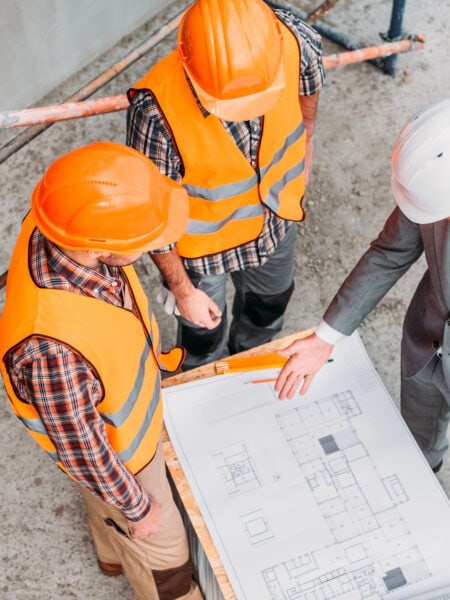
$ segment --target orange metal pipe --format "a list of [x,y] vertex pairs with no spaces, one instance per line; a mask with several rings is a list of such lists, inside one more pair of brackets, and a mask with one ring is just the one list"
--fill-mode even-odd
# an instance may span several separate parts
[[64,104],[20,110],[0,111],[0,128],[7,128],[22,127],[49,123],[116,111],[125,109],[127,105],[126,99],[120,96],[90,100],[85,100],[143,56],[163,39],[178,28],[183,13],[180,13],[124,58],[91,81],[80,90],[65,100]]
[[[124,110],[128,107],[128,101],[125,94],[97,99],[92,99],[79,102],[71,102],[58,105],[20,110],[0,111],[0,128],[15,128],[80,118]],[[414,49],[422,49],[426,43],[423,35],[419,35],[412,39],[407,39],[375,46],[324,56],[323,61],[325,69],[331,69],[336,67],[359,62],[408,51]],[[116,67],[120,70],[124,67],[119,63]]]
[[326,14],[329,10],[335,6],[338,0],[327,0],[318,7],[307,15],[305,19],[306,23],[311,24]]
[[[143,57],[146,53],[172,32],[177,30],[183,13],[180,13],[160,29],[148,39],[119,62],[102,73],[87,85],[80,91],[85,98],[96,92],[101,86],[107,83],[127,68],[136,61]],[[67,99],[70,101],[78,101],[75,95]],[[104,111],[108,113],[113,111]]]
[[128,100],[126,95],[115,96],[96,99],[91,99],[78,102],[70,102],[57,105],[27,109],[16,111],[0,111],[0,128],[10,128],[21,127],[74,119],[124,110],[128,107]]
[[339,53],[323,57],[323,62],[325,69],[329,69],[353,63],[371,60],[381,57],[404,52],[415,49],[423,49],[425,45],[425,37],[422,35],[418,35],[411,39],[406,39],[395,42],[388,43],[377,46],[361,48],[356,50]]

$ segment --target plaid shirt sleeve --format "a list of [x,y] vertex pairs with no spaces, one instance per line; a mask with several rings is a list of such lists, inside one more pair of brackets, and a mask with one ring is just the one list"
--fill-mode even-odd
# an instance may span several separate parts
[[100,383],[88,365],[68,348],[54,341],[34,337],[24,342],[10,353],[8,370],[20,397],[32,403],[36,409],[57,451],[59,459],[67,471],[76,481],[106,502],[117,507],[127,519],[135,521],[144,517],[151,509],[151,500],[111,447],[105,432],[104,422],[96,408],[103,396]]

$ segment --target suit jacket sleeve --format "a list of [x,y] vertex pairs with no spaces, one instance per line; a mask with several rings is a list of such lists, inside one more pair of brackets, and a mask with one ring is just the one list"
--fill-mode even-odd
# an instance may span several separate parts
[[421,255],[423,251],[423,243],[419,225],[410,220],[396,207],[386,222],[377,239],[370,243],[370,247],[361,258],[348,276],[331,302],[323,317],[327,323],[343,334],[351,335],[364,319],[385,295]]

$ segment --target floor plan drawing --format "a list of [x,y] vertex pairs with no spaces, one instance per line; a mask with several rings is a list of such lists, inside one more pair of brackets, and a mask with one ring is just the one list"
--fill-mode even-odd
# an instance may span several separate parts
[[240,443],[214,454],[214,459],[220,474],[224,482],[228,493],[232,495],[244,492],[262,486],[246,449],[245,443]]
[[256,509],[247,513],[239,515],[249,538],[249,540],[252,546],[269,541],[273,538],[273,534],[270,528],[270,524],[264,515],[262,509]]
[[[316,552],[264,570],[263,574],[271,599],[278,600],[289,598],[308,598],[308,591],[314,589],[314,597],[332,600],[339,597],[373,599],[382,597],[383,593],[407,586],[432,575],[426,564],[409,531],[408,526],[395,506],[409,500],[397,473],[384,478],[378,476],[376,466],[352,424],[352,418],[363,413],[350,390],[311,403],[308,407],[298,407],[274,416],[315,499],[333,540],[333,552],[341,556],[336,560],[347,564],[349,568],[339,568],[315,577],[318,565]],[[371,473],[371,487],[376,477],[383,485],[384,499],[378,495],[376,501],[383,508],[373,508],[371,499],[360,474],[366,476]],[[308,581],[308,566],[312,575]],[[359,565],[354,571],[351,565]]]
[[[357,333],[335,349],[332,366],[324,367],[305,396],[279,402],[270,382],[251,387],[247,373],[220,376],[166,389],[164,393],[167,430],[239,600],[450,600],[450,504],[408,431],[371,364]],[[261,378],[273,377],[275,370],[261,372]]]

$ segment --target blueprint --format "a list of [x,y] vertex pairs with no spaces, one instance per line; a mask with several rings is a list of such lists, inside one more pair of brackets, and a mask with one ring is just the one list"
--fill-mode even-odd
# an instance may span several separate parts
[[323,367],[306,395],[283,401],[278,400],[271,382],[252,384],[250,380],[276,377],[277,370],[222,375],[164,389],[165,422],[171,441],[214,542],[238,600],[450,600],[450,503],[403,422],[397,409],[371,363],[357,333],[337,344],[332,361]]

